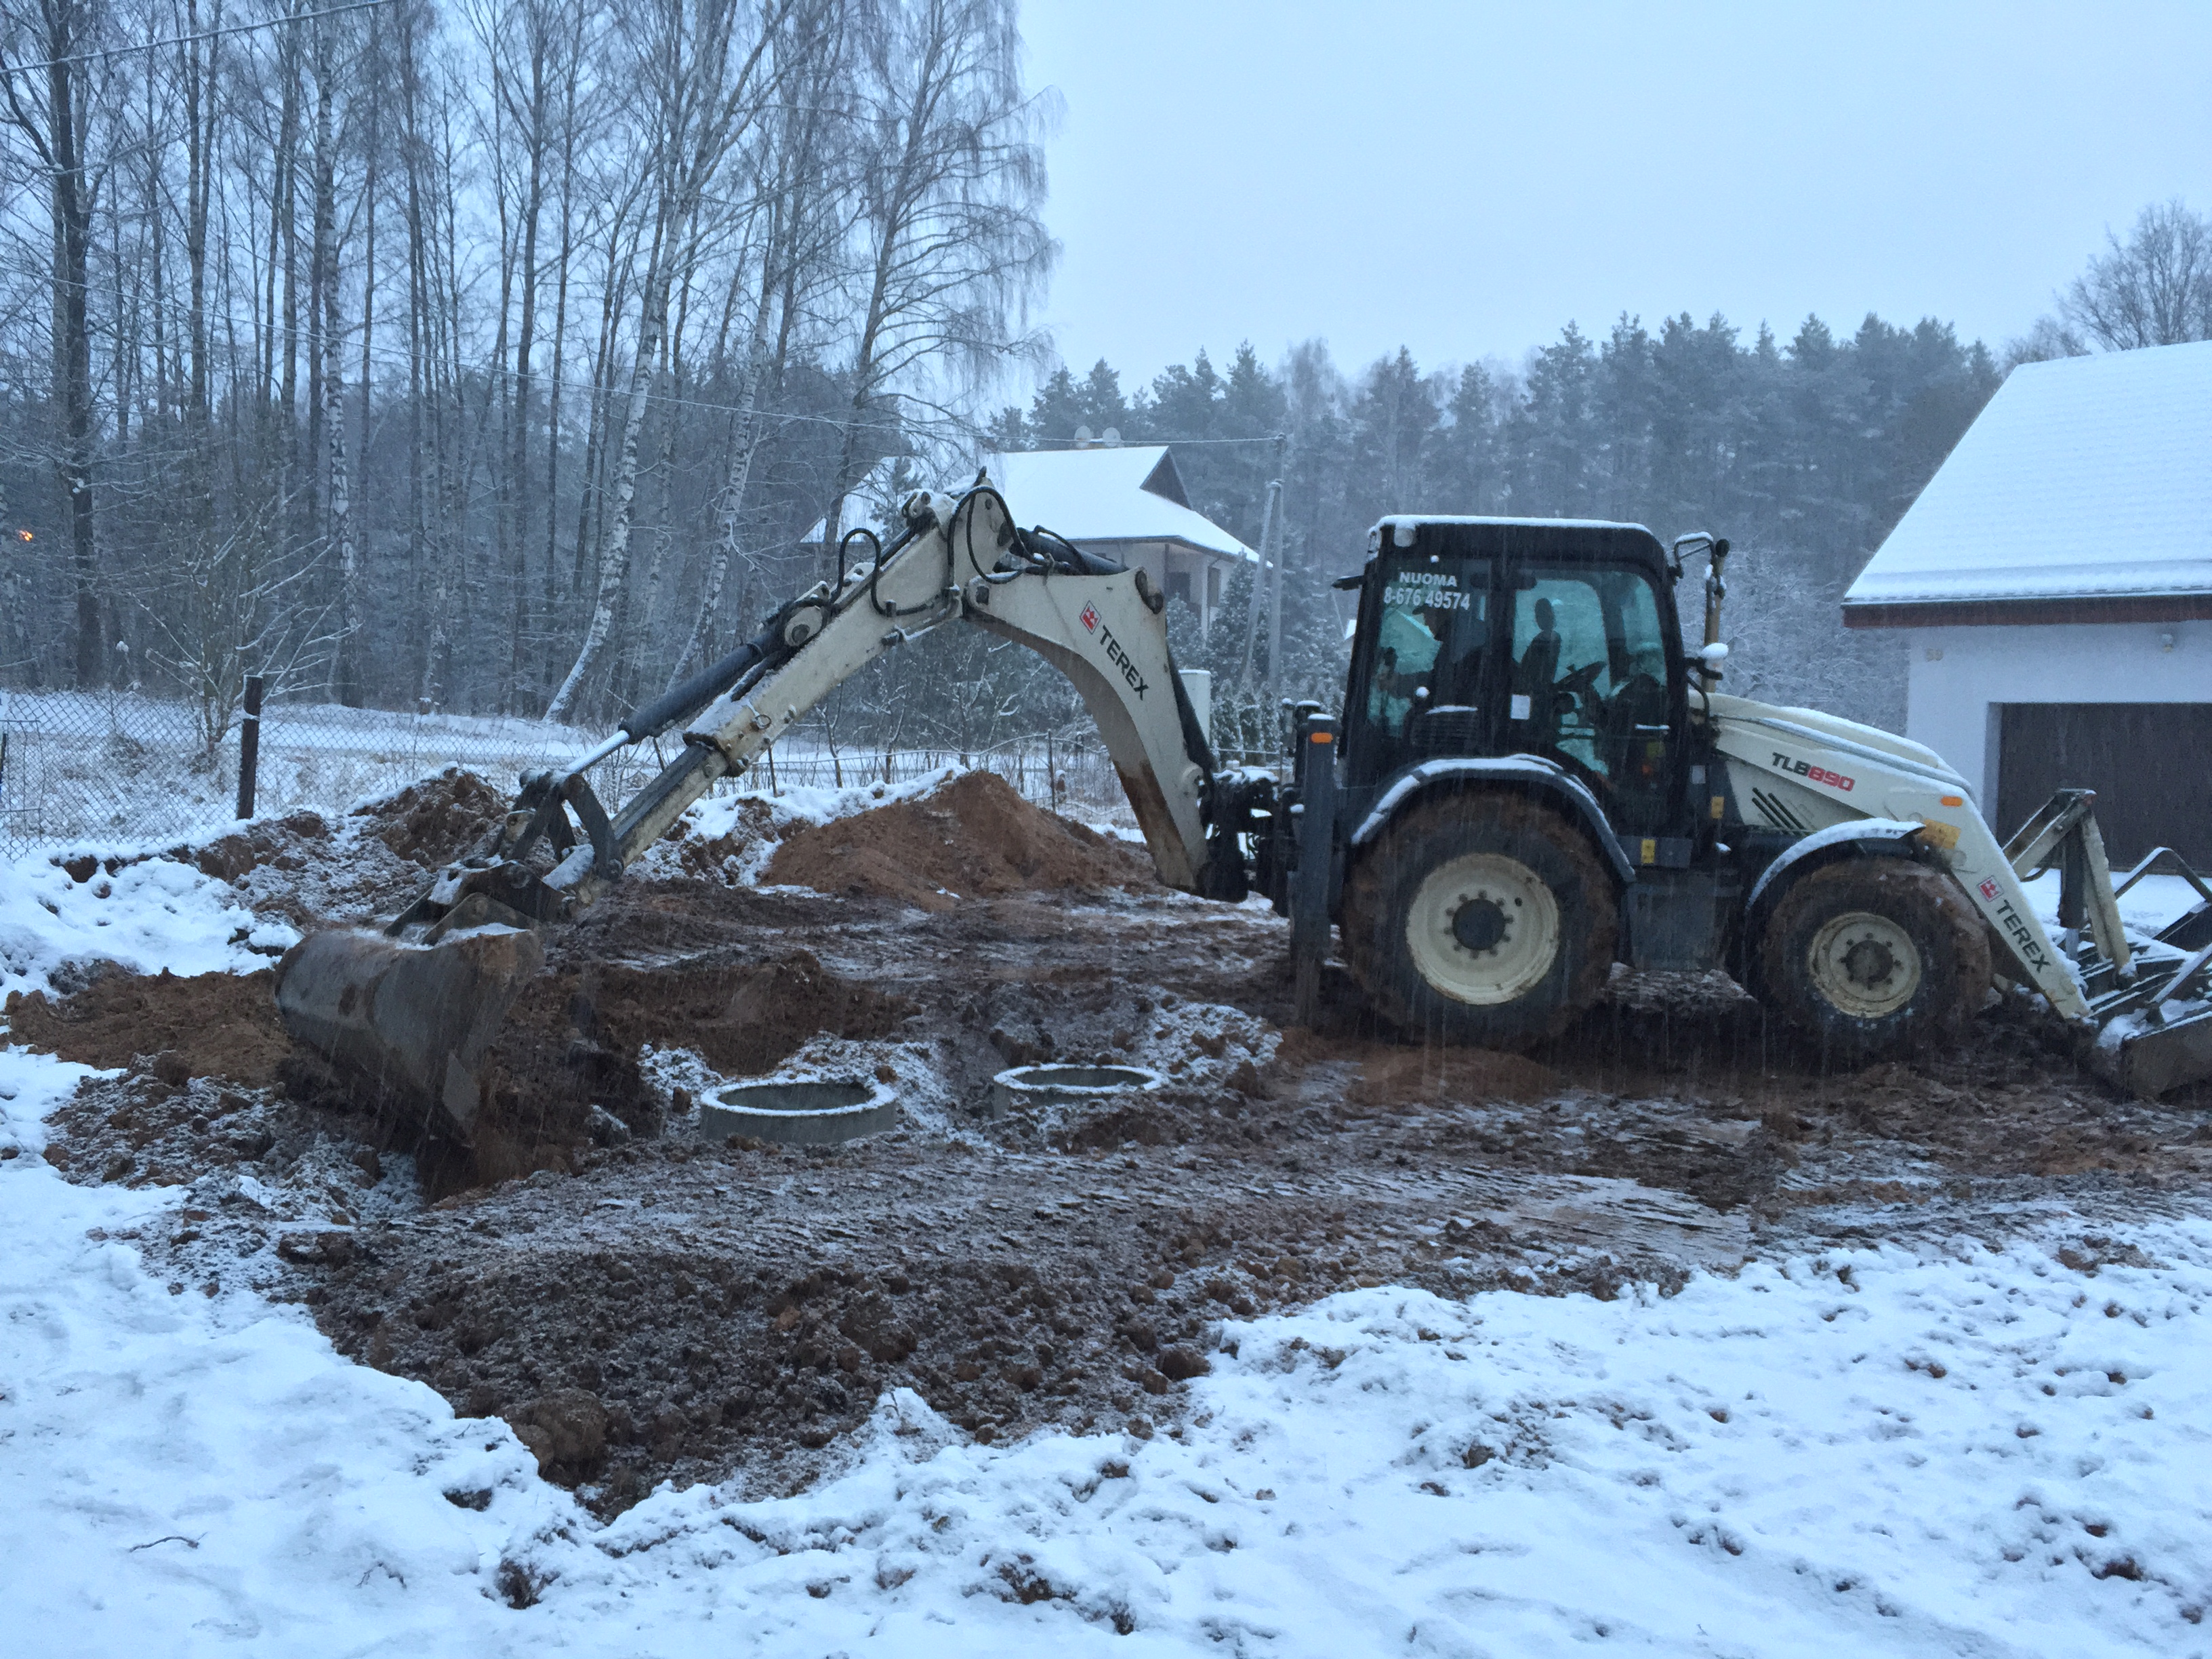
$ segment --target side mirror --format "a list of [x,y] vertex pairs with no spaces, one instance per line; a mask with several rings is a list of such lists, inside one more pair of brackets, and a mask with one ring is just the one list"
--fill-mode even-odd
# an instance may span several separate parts
[[1703,665],[1709,670],[1717,670],[1729,653],[1729,648],[1724,642],[1715,642],[1703,647],[1697,654]]
[[1709,532],[1699,531],[1678,537],[1670,547],[1669,561],[1674,576],[1679,580],[1684,573],[1684,559],[1686,554],[1709,553],[1717,558],[1725,558],[1729,550],[1729,544],[1726,538],[1714,537]]

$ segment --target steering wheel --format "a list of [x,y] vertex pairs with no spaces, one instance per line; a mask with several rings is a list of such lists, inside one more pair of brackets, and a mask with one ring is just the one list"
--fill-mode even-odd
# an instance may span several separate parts
[[1601,659],[1571,670],[1556,683],[1556,690],[1578,696],[1591,690],[1596,678],[1605,670],[1606,664]]
[[1554,692],[1562,708],[1581,704],[1585,720],[1595,726],[1603,702],[1594,691],[1595,680],[1605,671],[1607,665],[1602,659],[1571,670],[1555,684]]

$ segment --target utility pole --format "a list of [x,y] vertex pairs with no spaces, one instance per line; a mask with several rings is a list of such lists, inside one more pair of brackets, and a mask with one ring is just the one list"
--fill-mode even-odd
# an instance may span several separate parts
[[1249,598],[1247,623],[1237,682],[1239,695],[1251,693],[1256,640],[1264,605],[1273,526],[1282,486],[1279,477],[1269,483],[1263,513],[1263,521]]
[[[1279,508],[1272,516],[1274,521],[1273,576],[1270,590],[1268,667],[1268,690],[1265,708],[1271,712],[1280,709],[1283,692],[1282,652],[1282,617],[1285,575],[1287,538],[1279,507],[1280,477],[1271,485],[1271,500]],[[1279,475],[1286,440],[1277,438],[1277,460]],[[1285,742],[1288,732],[1278,734]]]
[[1265,737],[1272,729],[1272,711],[1279,697],[1280,617],[1282,600],[1282,550],[1285,538],[1281,503],[1283,488],[1282,473],[1287,441],[1285,434],[1274,438],[1275,477],[1267,486],[1256,566],[1254,571],[1237,685],[1240,729],[1243,726],[1242,708],[1254,700],[1253,670],[1263,608],[1268,619],[1269,638],[1267,700],[1258,705],[1257,732],[1265,752],[1272,753],[1274,744]]

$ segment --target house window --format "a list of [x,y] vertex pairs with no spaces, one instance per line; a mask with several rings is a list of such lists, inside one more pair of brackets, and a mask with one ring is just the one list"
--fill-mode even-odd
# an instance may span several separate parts
[[1209,611],[1218,608],[1222,605],[1224,580],[1224,572],[1218,564],[1208,568],[1206,574],[1206,587],[1207,606]]
[[1170,572],[1165,576],[1164,589],[1169,600],[1181,600],[1187,607],[1192,604],[1191,580],[1188,572]]

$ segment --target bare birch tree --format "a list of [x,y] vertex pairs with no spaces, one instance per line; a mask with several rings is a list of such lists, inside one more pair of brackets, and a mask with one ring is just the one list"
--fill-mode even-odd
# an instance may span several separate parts
[[837,544],[847,499],[866,468],[897,447],[902,397],[912,413],[932,413],[946,381],[968,383],[1041,349],[1042,342],[1024,331],[1027,304],[1047,279],[1057,249],[1038,216],[1047,185],[1041,138],[1053,108],[1022,88],[1016,10],[1010,0],[884,0],[866,22],[864,94],[855,195],[856,281],[862,295],[849,373],[851,390],[825,520],[827,547]]
[[758,118],[775,93],[774,38],[797,0],[659,0],[635,27],[635,61],[644,90],[659,92],[653,139],[655,220],[643,288],[636,347],[611,494],[613,517],[600,557],[598,594],[581,649],[546,711],[551,720],[567,716],[607,642],[627,572],[631,516],[636,483],[639,439],[667,319],[672,287],[692,252],[690,243],[702,199],[715,185],[722,164]]

